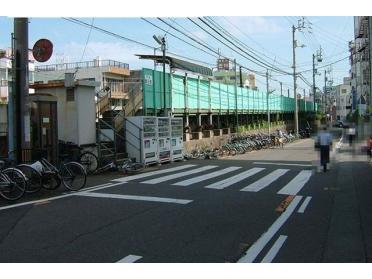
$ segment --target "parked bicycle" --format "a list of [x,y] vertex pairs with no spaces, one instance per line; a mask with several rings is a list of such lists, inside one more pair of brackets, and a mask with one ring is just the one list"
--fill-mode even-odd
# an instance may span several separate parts
[[48,190],[54,190],[58,188],[62,184],[69,190],[73,191],[77,191],[81,189],[85,186],[86,182],[86,172],[83,166],[76,162],[66,162],[68,163],[61,162],[58,167],[58,168],[52,164],[44,158],[41,159],[30,166],[38,171],[41,175],[41,183],[42,187]]
[[146,167],[146,165],[142,163],[135,162],[134,163],[132,159],[129,158],[122,162],[123,163],[119,166],[119,170],[120,170],[127,174],[133,174],[138,173],[145,169]]
[[15,168],[9,168],[3,169],[5,165],[5,161],[0,161],[0,195],[5,199],[9,201],[15,201],[21,198],[24,194],[26,190],[26,178],[23,173],[19,170]]

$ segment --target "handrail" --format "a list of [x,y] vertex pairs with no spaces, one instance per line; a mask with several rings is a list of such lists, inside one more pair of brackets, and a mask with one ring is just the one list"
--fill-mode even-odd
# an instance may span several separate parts
[[125,138],[118,133],[114,127],[105,121],[101,119],[98,120],[104,123],[102,124],[104,124],[110,128],[110,129],[114,131],[114,133],[122,139],[125,140]]
[[80,68],[106,67],[111,66],[120,68],[129,69],[129,64],[112,60],[92,60],[94,61],[89,61],[70,63],[54,64],[38,66],[35,67],[35,71],[51,71],[66,70]]

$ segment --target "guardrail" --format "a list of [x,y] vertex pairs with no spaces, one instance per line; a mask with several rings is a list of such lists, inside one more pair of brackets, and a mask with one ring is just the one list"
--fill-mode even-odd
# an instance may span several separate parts
[[112,60],[95,60],[93,61],[78,62],[72,63],[56,64],[37,66],[35,68],[36,71],[53,71],[64,70],[80,68],[85,68],[102,67],[106,67],[110,66],[120,68],[129,69],[129,64],[116,61]]

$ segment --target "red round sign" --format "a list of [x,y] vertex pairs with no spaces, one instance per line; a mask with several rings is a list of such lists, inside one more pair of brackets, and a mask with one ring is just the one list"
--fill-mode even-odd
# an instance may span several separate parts
[[41,62],[45,62],[50,59],[51,56],[53,51],[53,45],[49,40],[45,39],[40,39],[34,44],[33,51],[33,55],[36,61]]

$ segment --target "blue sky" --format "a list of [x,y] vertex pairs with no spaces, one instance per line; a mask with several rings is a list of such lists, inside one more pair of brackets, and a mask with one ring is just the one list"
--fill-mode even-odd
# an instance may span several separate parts
[[[46,64],[52,64],[62,58],[70,62],[91,60],[99,55],[103,59],[111,59],[129,63],[132,70],[143,67],[152,67],[152,63],[138,59],[134,54],[139,53],[152,53],[154,50],[101,33],[93,29],[89,37],[90,29],[65,20],[61,18],[45,18],[31,17],[29,27],[29,42],[30,48],[39,38],[48,38],[54,43],[54,54]],[[301,17],[291,16],[261,17],[257,16],[241,17],[211,17],[234,36],[255,50],[260,52],[260,56],[284,70],[291,72],[292,54],[292,39],[291,26]],[[319,66],[321,66],[348,56],[348,43],[353,37],[353,17],[333,17],[306,17],[306,20],[312,23],[312,34],[306,32],[302,33],[296,32],[296,37],[300,44],[306,44],[305,48],[296,48],[298,71],[311,69],[312,54],[322,45],[324,60]],[[88,17],[79,19],[95,25],[121,35],[144,43],[157,48],[156,42],[151,38],[154,34],[163,36],[164,32],[151,25],[140,18],[93,18]],[[229,49],[206,33],[186,18],[174,18],[164,17],[163,19],[180,29],[186,30],[199,40],[207,43],[215,49],[220,49],[221,54],[232,58],[236,58],[238,63],[259,71],[265,71],[265,69],[251,62]],[[190,46],[167,34],[168,50],[174,53],[215,65],[217,59]],[[13,18],[0,17],[0,48],[10,47],[10,34],[13,29]],[[350,67],[347,59],[332,66],[332,74],[335,84],[342,83],[342,77],[347,76]],[[285,90],[294,86],[291,76],[281,76],[272,72],[273,78],[283,81]],[[171,28],[155,18],[147,18],[148,20],[170,32],[184,38]],[[257,77],[259,87],[265,89],[265,78]],[[324,76],[317,76],[317,86],[322,87],[324,83]],[[271,81],[271,89],[279,90],[279,82]],[[300,92],[303,88],[310,89],[303,82],[299,80]],[[304,75],[312,83],[311,71]],[[194,18],[198,23],[202,25],[198,19]],[[325,69],[321,69],[322,75]],[[88,35],[89,39],[86,46]]]

